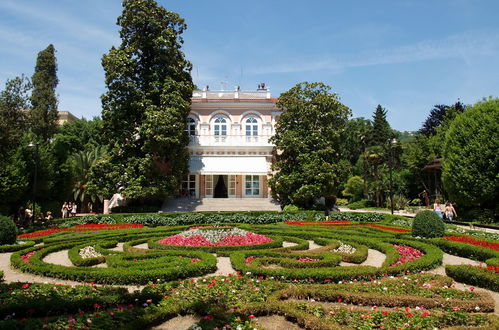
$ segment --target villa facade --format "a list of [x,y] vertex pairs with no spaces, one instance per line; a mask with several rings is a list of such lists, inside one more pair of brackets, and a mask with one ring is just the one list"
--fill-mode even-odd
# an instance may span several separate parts
[[267,182],[272,156],[273,145],[269,142],[269,138],[274,134],[274,126],[281,112],[276,107],[276,99],[271,97],[270,92],[262,83],[256,91],[209,91],[207,87],[202,91],[193,92],[191,110],[187,124],[187,130],[190,136],[189,151],[190,155],[189,168],[189,174],[182,184],[181,195],[199,198],[269,198],[269,190]]

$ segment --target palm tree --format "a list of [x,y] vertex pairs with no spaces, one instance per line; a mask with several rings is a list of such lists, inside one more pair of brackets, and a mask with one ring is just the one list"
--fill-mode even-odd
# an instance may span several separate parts
[[86,202],[90,201],[93,205],[97,200],[101,202],[103,201],[103,197],[93,193],[89,193],[87,189],[87,184],[90,178],[89,177],[91,167],[98,161],[107,155],[107,151],[104,146],[99,146],[92,150],[86,150],[78,152],[73,156],[75,181],[72,192],[75,201],[80,201],[83,209],[86,207]]

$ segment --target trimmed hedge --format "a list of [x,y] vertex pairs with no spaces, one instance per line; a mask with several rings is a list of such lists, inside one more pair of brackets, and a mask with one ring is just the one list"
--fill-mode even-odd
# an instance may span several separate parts
[[417,214],[413,220],[412,229],[412,236],[417,237],[427,238],[442,237],[445,231],[445,225],[441,218],[432,211],[424,211]]
[[445,270],[447,275],[451,277],[458,282],[461,282],[470,285],[475,285],[479,287],[488,289],[499,293],[499,274],[493,271],[490,271],[469,265],[446,265]]
[[16,242],[17,228],[15,224],[12,220],[11,218],[4,216],[0,215],[0,247],[3,245],[11,245],[15,243]]
[[0,245],[0,253],[14,252],[17,251],[24,249],[28,247],[34,246],[36,243],[36,242],[31,240],[27,240],[22,244]]

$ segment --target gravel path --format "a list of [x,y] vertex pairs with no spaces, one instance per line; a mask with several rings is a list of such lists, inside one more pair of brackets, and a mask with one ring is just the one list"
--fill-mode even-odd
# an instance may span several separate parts
[[114,251],[123,252],[123,248],[124,242],[118,242],[116,247],[110,249],[108,250]]
[[256,319],[255,323],[263,327],[268,330],[284,330],[282,329],[291,330],[297,330],[304,329],[299,326],[285,319],[285,317],[277,315],[273,315],[269,316],[261,316],[257,318]]
[[380,268],[385,260],[386,259],[386,255],[376,250],[372,249],[368,249],[368,256],[366,260],[360,264],[357,264],[345,262],[340,262],[340,266],[359,266],[357,265],[366,266],[371,266]]
[[52,253],[51,253],[44,257],[42,261],[51,264],[60,265],[68,267],[74,267],[73,263],[70,260],[68,256],[68,251],[70,250],[62,250]]
[[184,316],[177,316],[168,320],[161,324],[155,327],[151,328],[151,330],[183,330],[187,329],[193,325],[201,320],[201,317],[197,315],[186,315]]
[[288,242],[284,241],[282,245],[284,247],[290,247],[298,245],[297,243],[292,242]]
[[147,241],[146,243],[144,243],[137,245],[133,246],[134,248],[145,249],[149,249]]
[[311,250],[319,248],[323,247],[319,245],[314,242],[315,241],[309,240],[308,243],[309,241],[309,246],[308,250]]
[[204,276],[202,277],[213,276],[227,276],[230,274],[235,274],[236,272],[233,268],[231,264],[230,259],[229,257],[217,257],[217,270],[213,273]]

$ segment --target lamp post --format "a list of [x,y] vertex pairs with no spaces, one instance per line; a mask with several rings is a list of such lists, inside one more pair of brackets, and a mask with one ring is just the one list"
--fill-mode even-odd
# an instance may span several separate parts
[[30,142],[27,146],[31,148],[35,147],[34,169],[34,173],[33,190],[32,194],[33,212],[33,222],[36,221],[36,194],[37,178],[38,158],[38,149],[39,143],[37,142]]
[[397,140],[394,138],[390,140],[388,140],[390,154],[389,163],[389,181],[390,199],[391,213],[393,216],[394,212],[393,193],[393,180],[392,176],[393,168],[393,160],[394,156],[393,153],[393,149],[397,144]]

